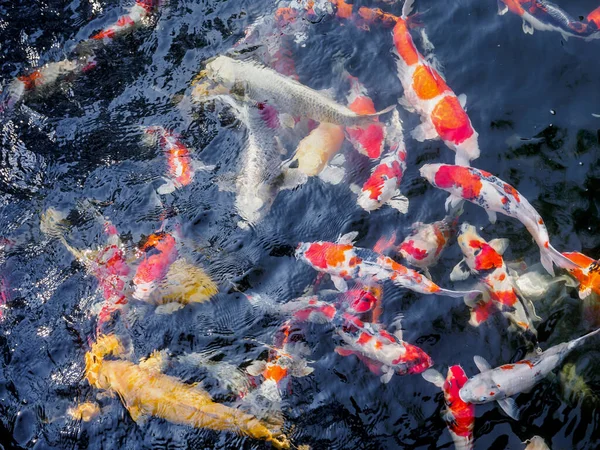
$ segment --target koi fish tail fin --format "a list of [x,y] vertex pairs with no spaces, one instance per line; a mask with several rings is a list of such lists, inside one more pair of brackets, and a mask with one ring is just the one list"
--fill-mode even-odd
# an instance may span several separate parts
[[406,20],[411,14],[413,10],[415,0],[405,0],[402,10],[401,14],[401,18]]
[[395,229],[390,236],[384,236],[379,239],[374,246],[373,249],[376,253],[384,254],[387,251],[395,249],[395,243],[397,239]]
[[568,350],[571,350],[584,344],[587,339],[599,333],[600,333],[600,328],[599,328],[595,330],[568,343]]
[[376,112],[372,114],[360,114],[349,120],[349,123],[343,125],[349,126],[353,126],[364,127],[372,124],[377,123],[374,119],[380,116],[392,111],[396,109],[396,105],[391,105],[386,108],[380,111]]
[[595,9],[587,16],[587,18],[588,22],[593,23],[596,27],[596,28],[600,30],[600,7],[599,7]]
[[540,255],[541,262],[544,268],[550,275],[554,276],[553,264],[556,264],[558,267],[569,270],[580,269],[584,269],[558,251],[551,245],[547,243],[547,247],[543,247],[540,251]]

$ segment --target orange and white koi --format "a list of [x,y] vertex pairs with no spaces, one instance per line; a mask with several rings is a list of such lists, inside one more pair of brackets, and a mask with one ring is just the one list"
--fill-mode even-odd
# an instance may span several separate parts
[[98,46],[94,41],[109,39],[125,34],[137,27],[144,24],[145,19],[150,15],[155,12],[158,6],[158,0],[138,0],[132,7],[126,15],[120,17],[116,23],[94,35],[89,39],[78,43],[72,53],[76,54],[75,58],[54,62],[50,62],[28,74],[17,77],[3,90],[0,96],[0,112],[10,110],[28,94],[54,85],[58,80],[76,76],[94,68],[96,64],[93,52]]
[[190,151],[180,139],[173,133],[165,129],[161,126],[152,126],[145,129],[145,134],[157,137],[160,145],[167,158],[168,170],[168,178],[167,183],[160,186],[157,190],[159,194],[167,194],[172,192],[176,189],[189,185],[192,181],[197,170],[209,170],[214,168],[214,166],[207,166],[200,162],[192,159]]
[[581,299],[583,299],[593,294],[600,297],[600,262],[578,252],[568,252],[562,254],[581,267],[579,268],[568,270],[571,274],[579,283],[579,295]]
[[554,275],[553,264],[566,269],[576,269],[580,267],[560,253],[550,244],[547,230],[543,220],[530,203],[515,188],[488,172],[470,167],[466,167],[441,164],[426,164],[420,168],[420,174],[425,178],[435,187],[446,191],[450,193],[446,206],[454,207],[463,199],[483,207],[487,212],[491,222],[495,222],[497,212],[501,213],[519,220],[527,229],[540,248],[542,266],[553,276]]
[[300,243],[296,250],[296,258],[308,264],[318,271],[329,274],[332,280],[338,289],[343,291],[347,290],[346,280],[353,279],[362,279],[372,281],[380,281],[389,280],[398,286],[406,288],[419,293],[446,295],[452,297],[462,297],[466,295],[476,295],[480,291],[455,291],[444,289],[419,273],[396,262],[392,259],[367,249],[354,247],[353,243],[356,233],[349,233],[339,238],[337,242],[328,242]]
[[161,231],[150,235],[141,242],[140,246],[141,256],[141,260],[136,270],[133,280],[135,287],[133,295],[136,299],[143,300],[148,300],[153,293],[167,274],[171,265],[178,259],[178,253],[175,238],[167,232]]
[[[161,372],[164,362],[164,354],[156,352],[138,364],[123,359],[126,351],[118,338],[113,335],[104,335],[99,337],[85,356],[85,375],[89,384],[96,388],[116,393],[133,420],[141,424],[149,416],[159,417],[173,423],[221,431],[227,431],[270,442],[275,448],[290,449],[290,442],[284,434],[273,426],[259,420],[254,416],[237,409],[214,402],[209,394],[196,384],[186,384],[179,379]],[[109,354],[118,359],[106,359]]]
[[389,205],[402,213],[407,213],[409,201],[400,191],[399,187],[406,169],[406,151],[403,137],[402,124],[397,111],[394,111],[387,127],[387,135],[386,140],[390,149],[388,155],[384,157],[374,169],[369,177],[361,188],[351,186],[351,189],[358,193],[357,204],[367,211],[376,210],[385,204]]
[[459,391],[459,395],[462,400],[469,403],[480,404],[497,401],[501,407],[511,418],[518,420],[518,411],[514,400],[510,397],[523,392],[527,392],[559,365],[568,356],[571,351],[580,346],[589,338],[599,333],[600,328],[579,338],[552,347],[538,355],[518,361],[512,364],[506,364],[493,369],[481,356],[475,356],[474,361],[481,373],[469,379]]
[[464,401],[460,398],[459,391],[469,379],[460,365],[449,366],[447,375],[445,379],[441,374],[434,369],[429,369],[422,373],[423,378],[442,389],[446,407],[444,418],[457,450],[473,450],[474,438],[473,433],[475,418],[475,408],[473,404]]
[[404,90],[404,98],[400,101],[406,108],[418,113],[421,117],[422,123],[412,131],[412,135],[417,141],[439,138],[451,149],[456,152],[455,162],[459,165],[469,165],[470,161],[479,157],[478,134],[474,129],[469,118],[464,109],[466,101],[465,95],[457,97],[439,73],[417,50],[409,31],[410,14],[414,1],[405,1],[401,17],[394,16],[377,9],[359,8],[359,15],[368,22],[378,21],[385,25],[393,25],[393,38],[397,59],[398,75]]
[[[537,317],[530,301],[526,308],[523,301],[518,295],[502,256],[508,245],[508,239],[493,239],[488,244],[477,232],[475,227],[465,222],[461,225],[459,234],[457,239],[464,257],[455,267],[449,277],[454,281],[467,279],[471,273],[476,275],[479,281],[486,289],[492,303],[516,326],[523,331],[537,334],[531,320]],[[472,325],[478,325],[476,312],[471,321]]]
[[556,31],[562,34],[565,40],[569,37],[576,37],[588,40],[600,38],[600,7],[593,10],[585,19],[577,20],[555,4],[546,0],[498,0],[498,14],[503,15],[509,10],[513,13],[518,15],[522,18],[523,24],[523,32],[526,34],[533,34],[536,29],[540,31]]
[[[383,151],[385,138],[385,127],[375,118],[373,123],[363,127],[350,127],[346,128],[349,140],[358,152],[372,159],[379,159]],[[358,114],[376,114],[374,103],[368,95],[367,90],[357,78],[346,73],[346,76],[350,83],[350,90],[347,96],[348,108]]]

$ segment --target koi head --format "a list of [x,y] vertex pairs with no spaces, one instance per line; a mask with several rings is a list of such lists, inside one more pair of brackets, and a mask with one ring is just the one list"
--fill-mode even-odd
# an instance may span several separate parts
[[461,225],[459,235],[457,239],[468,266],[472,269],[479,271],[486,271],[502,267],[504,263],[501,255],[477,233],[475,227],[465,222]]
[[379,301],[377,297],[372,293],[362,289],[358,290],[354,289],[343,294],[344,298],[349,304],[349,312],[356,314],[360,314],[365,313],[371,311],[375,308]]
[[460,365],[457,365],[449,367],[446,379],[442,388],[444,393],[445,398],[447,403],[450,404],[454,403],[456,401],[462,401],[459,396],[459,391],[465,384],[468,380],[468,378]]
[[469,167],[441,164],[426,164],[420,168],[420,174],[430,182],[433,186],[447,191],[462,198],[472,201],[479,197],[483,186],[481,176],[487,174],[487,172],[478,171]]
[[459,397],[463,402],[467,403],[480,404],[495,400],[500,391],[499,387],[486,377],[477,376],[471,379],[469,379],[459,391]]
[[201,74],[215,83],[220,84],[228,88],[232,88],[236,81],[237,69],[235,61],[229,57],[223,56],[218,56],[208,60],[206,64],[205,69]]
[[416,374],[422,373],[433,365],[433,361],[430,356],[418,347],[404,342],[405,353],[399,358],[393,361],[393,364],[402,367],[402,369],[398,370],[399,373]]

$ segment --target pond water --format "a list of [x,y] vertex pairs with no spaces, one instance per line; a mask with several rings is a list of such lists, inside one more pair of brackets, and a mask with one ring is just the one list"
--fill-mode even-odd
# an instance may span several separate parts
[[[0,172],[0,271],[3,305],[0,326],[0,444],[5,448],[67,449],[160,448],[266,448],[265,442],[151,418],[138,426],[117,397],[100,399],[103,411],[88,423],[72,419],[66,409],[85,401],[96,401],[97,391],[84,379],[85,355],[96,338],[98,305],[104,301],[97,280],[59,241],[39,229],[43,212],[53,207],[69,217],[71,246],[93,249],[106,245],[107,237],[97,219],[110,220],[130,253],[147,236],[161,229],[177,234],[179,254],[207,271],[220,290],[209,302],[191,304],[171,313],[157,314],[153,305],[130,298],[126,309],[102,330],[120,334],[133,347],[133,362],[164,348],[174,356],[211,350],[215,359],[243,369],[252,361],[265,358],[282,318],[262,314],[250,306],[243,293],[258,293],[284,302],[302,295],[315,281],[316,271],[293,258],[298,242],[333,241],[341,234],[358,231],[357,246],[371,248],[385,235],[407,236],[414,222],[432,222],[443,218],[445,195],[419,176],[419,166],[432,162],[454,163],[454,153],[438,140],[418,142],[409,136],[420,118],[399,107],[405,133],[408,166],[400,190],[411,201],[407,215],[387,206],[370,213],[360,208],[348,184],[365,180],[373,163],[344,142],[346,178],[335,186],[314,176],[297,188],[280,192],[266,217],[249,229],[239,229],[233,193],[219,189],[219,181],[239,170],[246,134],[229,107],[219,103],[200,105],[189,103],[190,85],[206,59],[230,52],[249,26],[262,17],[272,17],[279,4],[272,1],[170,0],[161,4],[152,22],[95,50],[95,66],[3,114]],[[553,245],[560,251],[580,251],[596,259],[600,254],[599,219],[600,163],[600,63],[598,41],[566,40],[556,32],[523,33],[520,18],[513,14],[497,15],[497,2],[417,0],[421,26],[411,30],[418,47],[423,45],[421,30],[425,30],[449,87],[467,95],[467,113],[479,135],[480,157],[471,165],[490,172],[517,188],[545,219]],[[282,402],[286,431],[295,445],[308,444],[314,449],[453,448],[443,417],[443,393],[418,375],[395,376],[386,385],[356,358],[337,355],[331,327],[312,323],[303,328],[312,374],[292,379]],[[579,377],[575,383],[562,368],[516,399],[522,418],[513,421],[494,403],[476,406],[475,449],[520,449],[531,436],[540,435],[552,449],[594,449],[600,436],[598,353],[592,343],[567,358]],[[316,89],[331,89],[341,102],[346,94],[339,85],[340,66],[362,81],[378,110],[397,102],[402,95],[389,28],[372,25],[368,31],[325,11],[298,26],[289,46],[300,82]],[[494,367],[523,357],[522,341],[500,317],[476,328],[468,325],[469,313],[461,299],[422,295],[384,283],[382,324],[389,325],[402,312],[405,340],[424,349],[444,375],[448,365],[461,364],[469,376],[478,373],[472,356],[483,355]],[[18,76],[44,64],[70,57],[77,43],[117,21],[133,4],[127,1],[43,0],[34,2],[0,0],[0,81],[5,87]],[[591,329],[582,320],[582,304],[575,289],[555,289],[536,302],[538,339],[542,349],[578,337]],[[198,171],[191,183],[165,195],[158,192],[168,168],[163,151],[144,140],[144,126],[162,126],[178,134],[196,158],[215,169]],[[487,240],[499,237],[511,240],[504,259],[534,265],[539,262],[539,250],[524,226],[504,215],[491,225],[484,210],[468,203],[460,220],[476,225]],[[189,383],[200,382],[216,401],[232,405],[237,401],[206,368],[172,364],[166,372]],[[469,282],[453,285],[448,275],[463,256],[454,240],[430,273],[440,287],[468,288]],[[585,16],[598,5],[594,0],[561,1],[573,17]],[[354,6],[380,7],[399,16],[402,3],[355,0]],[[333,288],[326,277],[322,287]]]

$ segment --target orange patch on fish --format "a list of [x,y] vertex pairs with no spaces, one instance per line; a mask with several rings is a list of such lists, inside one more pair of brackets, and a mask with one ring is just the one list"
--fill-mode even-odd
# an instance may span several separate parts
[[25,84],[25,90],[31,90],[42,83],[43,77],[40,70],[36,70],[28,75],[19,76],[18,79]]
[[305,253],[305,257],[315,266],[324,269],[331,267],[335,267],[342,264],[346,258],[345,252],[353,249],[353,245],[339,244],[325,242],[323,243],[313,243]]
[[288,371],[284,368],[277,364],[267,364],[264,373],[263,371],[263,376],[267,379],[273,380],[278,383],[286,377]]
[[413,239],[402,243],[399,250],[406,252],[409,255],[417,260],[421,260],[425,259],[428,255],[428,251],[415,247]]
[[468,117],[461,105],[458,99],[454,96],[448,96],[440,100],[434,108],[431,114],[431,119],[435,128],[442,140],[456,144],[460,144],[473,135],[474,131],[471,125]]
[[501,255],[496,252],[489,244],[476,240],[471,240],[468,245],[472,248],[481,249],[481,250],[474,260],[476,270],[489,270],[497,268],[502,267],[503,261]]
[[360,345],[364,345],[366,344],[373,339],[373,336],[367,333],[361,333],[359,337],[356,342]]
[[504,305],[511,306],[517,303],[518,299],[514,291],[512,289],[507,291],[495,291],[491,293],[492,300],[496,301]]
[[366,23],[371,24],[379,20],[385,26],[393,26],[398,22],[398,17],[392,14],[384,12],[381,9],[377,8],[360,7],[358,13],[361,18],[365,20]]
[[587,21],[591,23],[594,23],[600,30],[600,7],[598,7],[590,13],[587,17]]
[[440,75],[429,67],[421,64],[415,70],[413,77],[413,88],[420,99],[425,100],[430,100],[440,95],[444,92],[450,90],[449,88]]
[[395,47],[399,55],[409,67],[419,62],[419,54],[415,47],[414,43],[411,37],[405,20],[399,18],[393,30],[393,39]]

